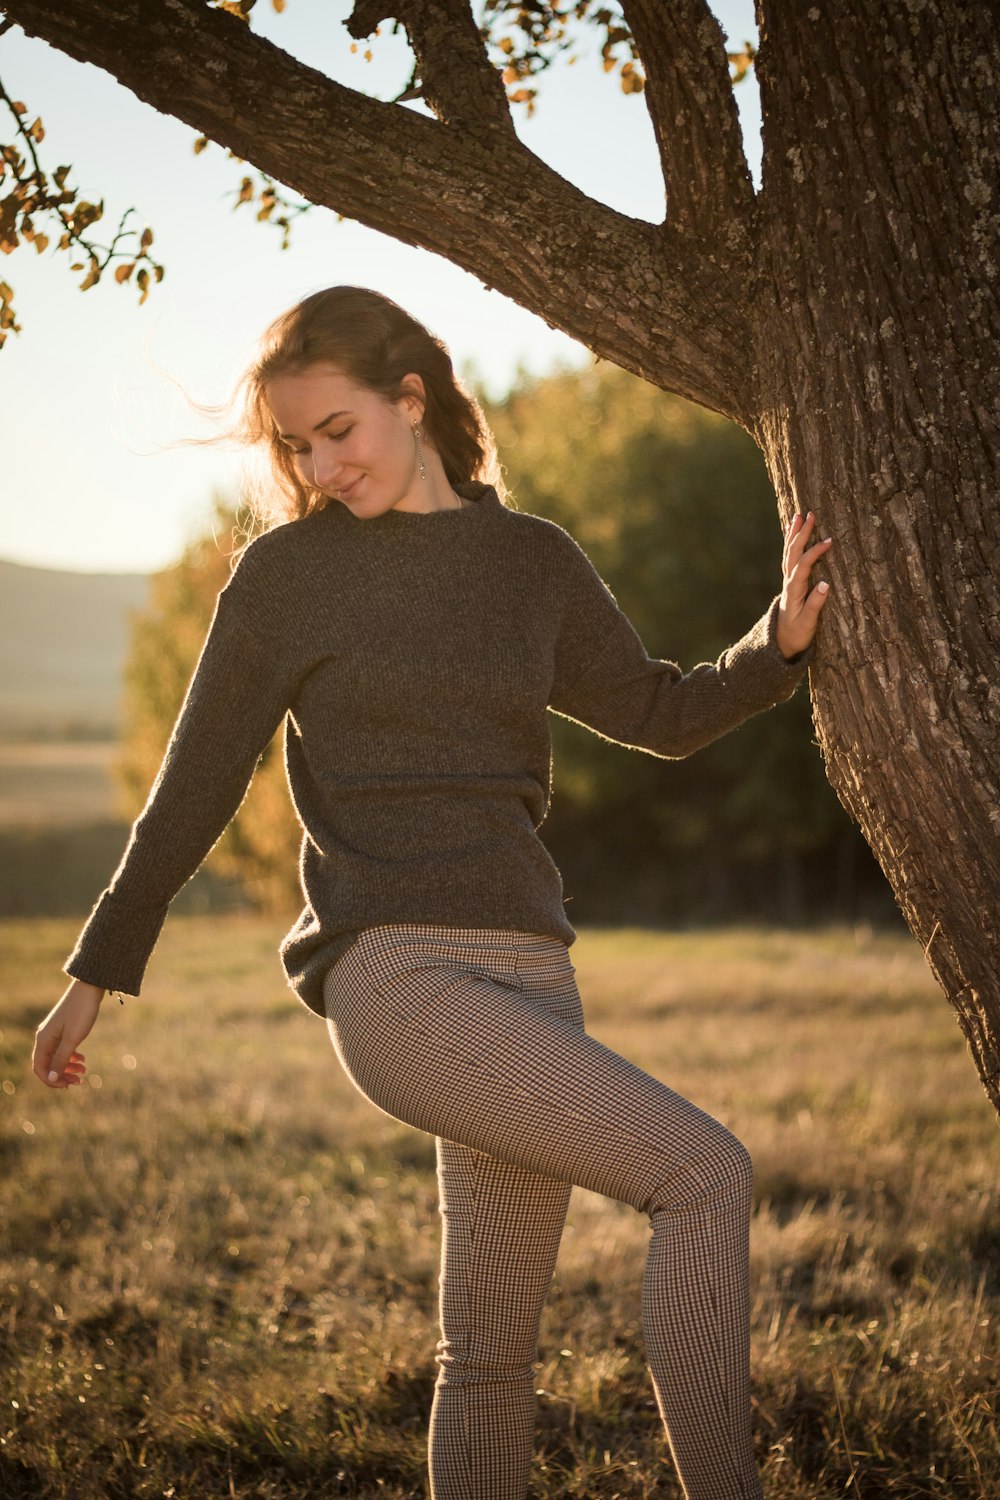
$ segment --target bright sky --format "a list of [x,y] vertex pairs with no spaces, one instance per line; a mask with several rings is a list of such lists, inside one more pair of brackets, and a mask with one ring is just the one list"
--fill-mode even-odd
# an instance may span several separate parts
[[[0,277],[11,283],[23,332],[0,349],[0,557],[34,565],[90,571],[152,570],[168,565],[205,523],[214,489],[236,493],[242,459],[233,451],[171,447],[181,437],[204,433],[167,376],[199,401],[224,401],[272,316],[316,289],[339,282],[371,286],[394,298],[446,340],[458,366],[500,396],[522,366],[536,372],[589,357],[582,347],[446,261],[316,209],[294,224],[290,250],[281,253],[279,231],[256,223],[249,208],[232,213],[230,196],[243,170],[215,145],[194,158],[193,131],[136,100],[108,75],[67,58],[16,29],[0,40],[0,76],[9,93],[45,122],[44,160],[50,168],[72,162],[71,184],[83,198],[105,198],[105,215],[93,238],[110,236],[125,208],[136,207],[131,223],[151,226],[166,276],[140,309],[135,291],[107,279],[82,295],[65,253],[22,248],[0,263]],[[639,218],[662,219],[663,193],[651,130],[641,96],[624,96],[617,81],[583,58],[546,74],[533,119],[514,107],[519,133],[534,152],[592,196]],[[342,22],[352,9],[351,0],[288,0],[283,16],[259,0],[254,28],[343,83],[384,98],[399,92],[409,75],[407,48],[384,27],[371,65],[352,53]],[[710,0],[733,49],[756,36],[752,0]],[[750,167],[759,182],[759,104],[752,74],[737,88]],[[12,140],[10,119],[0,119],[0,140]]]

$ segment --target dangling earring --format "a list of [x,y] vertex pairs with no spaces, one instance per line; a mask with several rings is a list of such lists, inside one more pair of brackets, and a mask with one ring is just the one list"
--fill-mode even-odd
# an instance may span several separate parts
[[421,480],[425,481],[427,476],[424,457],[423,440],[423,436],[421,428],[418,422],[414,420],[412,427],[416,452],[416,456]]

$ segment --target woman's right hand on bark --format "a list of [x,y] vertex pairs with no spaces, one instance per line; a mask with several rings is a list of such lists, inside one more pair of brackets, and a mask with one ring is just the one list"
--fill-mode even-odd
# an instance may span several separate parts
[[32,1061],[33,1071],[40,1080],[51,1088],[64,1088],[80,1084],[86,1071],[84,1055],[77,1050],[80,1042],[88,1035],[96,1020],[105,990],[73,978],[62,996],[37,1029]]

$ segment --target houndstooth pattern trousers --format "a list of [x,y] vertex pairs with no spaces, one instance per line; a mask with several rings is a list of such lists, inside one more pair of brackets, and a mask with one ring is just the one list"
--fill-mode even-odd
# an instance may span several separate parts
[[438,1366],[428,1447],[433,1500],[525,1500],[532,1456],[536,1348],[540,1315],[551,1281],[572,1183],[622,1201],[650,1217],[652,1235],[643,1283],[642,1318],[647,1360],[678,1473],[689,1500],[762,1500],[750,1424],[748,1238],[752,1166],[744,1146],[717,1121],[585,1033],[575,974],[566,946],[556,938],[512,930],[393,924],[365,929],[326,975],[324,994],[331,1038],[347,1073],[366,1097],[390,1116],[437,1136],[439,1199],[443,1228]]

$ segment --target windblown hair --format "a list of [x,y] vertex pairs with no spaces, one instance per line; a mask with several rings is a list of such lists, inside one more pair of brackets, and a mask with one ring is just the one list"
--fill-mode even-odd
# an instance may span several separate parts
[[341,286],[316,292],[276,318],[261,337],[259,353],[240,380],[233,400],[242,395],[242,417],[230,435],[264,454],[268,473],[251,482],[248,501],[259,529],[298,519],[331,503],[319,490],[304,483],[294,466],[291,452],[280,440],[265,397],[267,383],[280,376],[299,373],[317,363],[331,363],[360,384],[392,401],[400,397],[406,374],[420,374],[425,388],[424,435],[442,459],[447,479],[452,485],[475,479],[494,484],[504,498],[494,440],[479,403],[458,381],[446,346],[392,300],[369,289]]

